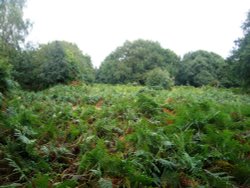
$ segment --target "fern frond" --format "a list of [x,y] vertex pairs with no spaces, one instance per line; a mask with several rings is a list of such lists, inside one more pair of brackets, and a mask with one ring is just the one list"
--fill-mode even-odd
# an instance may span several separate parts
[[28,180],[28,178],[25,173],[19,165],[12,159],[8,157],[9,158],[5,158],[5,160],[7,160],[10,167],[14,168],[13,169],[14,174],[20,174],[19,181],[24,180]]
[[15,130],[15,135],[18,139],[19,140],[23,143],[29,145],[33,144],[34,142],[35,144],[35,140],[32,140],[25,136],[25,134],[23,134],[20,130],[16,129]]

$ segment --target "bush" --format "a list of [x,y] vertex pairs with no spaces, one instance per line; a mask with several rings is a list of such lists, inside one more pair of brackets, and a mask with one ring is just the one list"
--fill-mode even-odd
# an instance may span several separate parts
[[146,84],[147,86],[151,87],[167,89],[171,88],[174,84],[173,85],[173,81],[170,77],[170,75],[167,70],[163,70],[159,68],[155,68],[147,73]]
[[11,79],[10,78],[10,67],[5,59],[1,58],[0,61],[0,93],[5,94],[10,88]]

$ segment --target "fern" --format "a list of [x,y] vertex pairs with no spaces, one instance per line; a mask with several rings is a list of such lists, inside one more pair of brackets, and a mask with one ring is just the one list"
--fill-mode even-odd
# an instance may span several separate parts
[[[0,176],[6,180],[5,185],[12,183],[7,181],[8,177],[13,177],[12,182],[19,183],[24,187],[35,185],[59,187],[130,187],[182,187],[186,186],[201,187],[216,187],[249,186],[249,156],[250,148],[249,135],[250,117],[249,113],[250,105],[249,95],[240,95],[224,89],[183,87],[175,87],[170,91],[149,89],[144,87],[99,85],[87,86],[83,84],[75,86],[58,86],[39,92],[31,92],[15,90],[12,96],[5,100],[8,107],[2,113],[0,125],[2,132],[0,140],[1,150],[8,164],[7,168],[12,171]],[[100,109],[96,108],[96,104],[101,98],[105,100]],[[170,113],[166,113],[165,107],[171,109]],[[224,161],[223,165],[217,162]]]
[[100,179],[98,182],[98,183],[100,187],[101,188],[112,188],[113,186],[112,185],[112,181],[107,179],[101,178]]
[[211,184],[211,186],[219,187],[223,186],[224,188],[224,186],[237,187],[235,186],[231,183],[231,181],[233,178],[233,177],[228,175],[227,173],[223,172],[213,172],[206,170],[204,170],[207,175],[209,180],[209,184]]
[[72,187],[72,188],[77,186],[77,182],[74,180],[65,180],[65,181],[53,184],[54,187],[59,188],[68,188]]
[[202,171],[202,164],[201,159],[200,161],[198,157],[192,157],[187,153],[185,152],[179,157],[180,167],[181,168],[185,170],[188,170],[190,172],[194,175],[196,175]]
[[16,161],[10,158],[10,156],[9,155],[8,157],[4,159],[7,160],[9,165],[9,166],[13,168],[13,172],[15,172],[11,175],[15,174],[19,174],[20,176],[18,181],[24,180],[29,181],[29,180],[25,172],[25,170],[21,169],[23,168],[19,166]]
[[18,139],[20,141],[25,144],[29,145],[34,144],[36,140],[31,140],[27,137],[25,137],[27,136],[20,131],[21,130],[15,129],[15,135]]
[[147,95],[140,94],[138,97],[138,101],[137,101],[140,112],[144,114],[149,117],[153,117],[152,116],[157,114],[159,111],[159,107],[157,103],[152,99],[146,96]]
[[43,188],[47,187],[51,187],[51,184],[49,180],[50,180],[49,176],[45,174],[39,174],[34,178],[32,180],[32,184],[31,182],[30,187]]
[[2,93],[0,91],[0,109],[1,109],[3,101],[4,98]]
[[10,183],[12,184],[4,185],[0,185],[0,188],[14,188],[21,187],[24,185],[20,183]]

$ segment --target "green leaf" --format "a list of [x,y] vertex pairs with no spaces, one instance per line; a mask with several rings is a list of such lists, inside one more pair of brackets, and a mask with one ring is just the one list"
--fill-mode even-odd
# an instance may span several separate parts
[[108,179],[101,178],[98,182],[98,183],[100,187],[101,188],[112,188],[112,181]]

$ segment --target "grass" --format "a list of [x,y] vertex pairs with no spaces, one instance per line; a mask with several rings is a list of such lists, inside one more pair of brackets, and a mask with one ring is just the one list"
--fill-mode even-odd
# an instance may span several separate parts
[[111,187],[180,187],[250,187],[250,95],[236,93],[231,90],[208,87],[199,88],[187,87],[175,87],[171,90],[155,90],[144,87],[126,86],[96,85],[90,86],[82,84],[65,86],[60,85],[37,93],[18,90],[14,91],[2,109],[0,124],[0,186],[5,187]]

